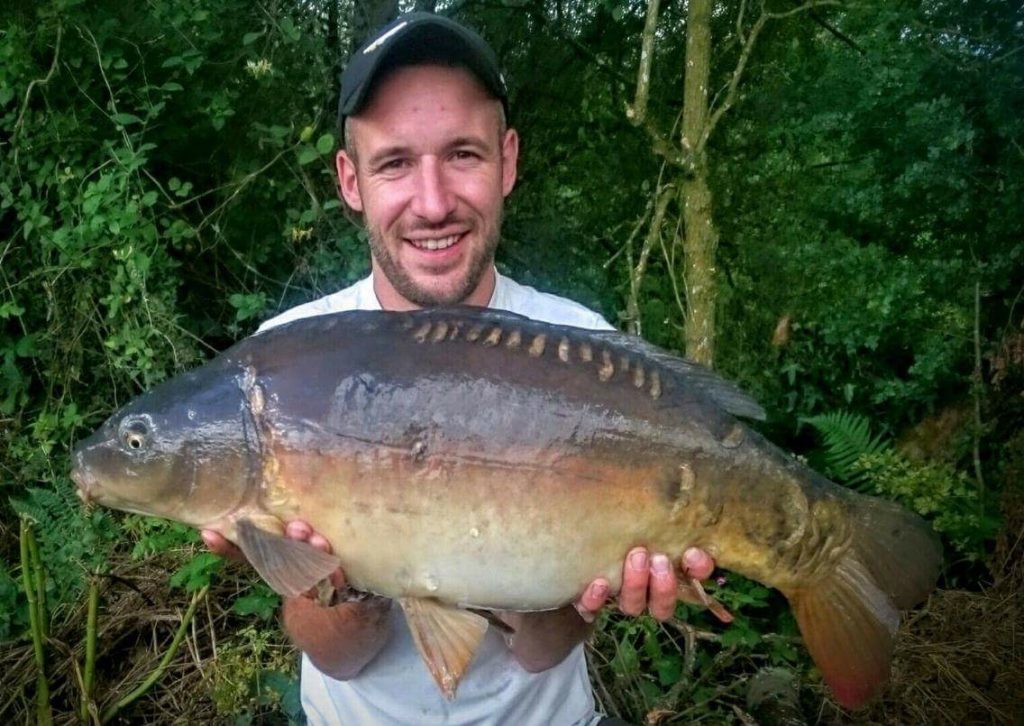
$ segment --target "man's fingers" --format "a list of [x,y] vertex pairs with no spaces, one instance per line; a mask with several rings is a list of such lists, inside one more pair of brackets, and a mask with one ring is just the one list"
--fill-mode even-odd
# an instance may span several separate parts
[[593,623],[607,598],[608,592],[608,584],[595,582],[590,585],[584,593],[573,605],[580,616],[586,623]]
[[647,608],[647,594],[649,578],[649,558],[646,549],[641,547],[632,549],[627,556],[623,572],[623,581],[618,600],[620,610],[628,615],[638,616]]
[[333,551],[328,540],[320,534],[312,533],[306,541],[312,546],[325,552],[330,553]]
[[714,560],[708,553],[701,549],[697,548],[689,548],[684,552],[682,560],[682,567],[685,574],[690,577],[700,580],[709,578],[714,570],[715,566]]
[[602,578],[591,583],[580,598],[573,604],[577,611],[586,622],[593,622],[601,608],[602,608],[607,600],[609,592],[609,583]]
[[659,553],[651,556],[648,608],[651,615],[659,620],[666,620],[674,615],[676,600],[676,579],[672,564],[667,556]]
[[229,559],[241,562],[246,562],[246,558],[239,548],[226,539],[217,531],[203,529],[200,533],[205,546],[213,553]]
[[285,529],[285,536],[291,539],[303,541],[308,541],[314,533],[313,528],[308,523],[303,520],[294,520],[287,523]]

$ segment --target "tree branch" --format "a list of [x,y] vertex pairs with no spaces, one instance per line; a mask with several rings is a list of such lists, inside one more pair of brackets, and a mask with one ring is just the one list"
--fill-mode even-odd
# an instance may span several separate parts
[[49,69],[45,77],[41,79],[33,79],[29,84],[26,90],[22,106],[12,134],[10,144],[15,145],[24,122],[24,118],[27,110],[31,95],[35,87],[46,85],[52,78],[56,70],[59,59],[63,29],[62,24],[58,24],[57,33],[53,58]]
[[[703,151],[712,133],[722,117],[735,104],[738,88],[760,33],[768,20],[784,19],[802,12],[809,12],[819,7],[842,5],[838,0],[812,0],[793,9],[779,13],[769,12],[762,7],[762,11],[749,32],[744,38],[741,34],[742,49],[739,59],[728,84],[724,101],[711,114],[695,150],[695,156],[699,156]],[[746,3],[742,3],[740,10],[741,15]],[[738,35],[741,30],[738,26]]]
[[647,10],[644,29],[642,35],[641,51],[634,104],[626,106],[626,115],[628,120],[635,125],[643,123],[645,119],[649,92],[650,72],[654,54],[655,34],[659,11],[660,0],[648,0]]
[[641,284],[645,275],[650,255],[656,242],[661,239],[661,230],[668,206],[676,191],[675,186],[671,183],[660,187],[655,196],[656,202],[651,222],[637,261],[634,267],[631,251],[633,238],[629,239],[630,285],[630,293],[627,302],[627,323],[632,333],[638,336],[642,335],[639,300]]

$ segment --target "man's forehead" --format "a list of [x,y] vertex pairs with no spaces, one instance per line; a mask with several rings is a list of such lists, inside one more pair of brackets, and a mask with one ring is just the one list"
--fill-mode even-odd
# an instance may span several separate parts
[[425,85],[442,92],[457,93],[465,96],[466,101],[491,100],[500,107],[501,102],[490,94],[479,78],[464,66],[457,64],[448,64],[436,62],[396,66],[382,73],[370,90],[366,101],[361,110],[349,117],[355,120],[372,115],[380,110],[382,99],[391,100],[390,93],[394,88],[402,89],[410,85],[420,88]]

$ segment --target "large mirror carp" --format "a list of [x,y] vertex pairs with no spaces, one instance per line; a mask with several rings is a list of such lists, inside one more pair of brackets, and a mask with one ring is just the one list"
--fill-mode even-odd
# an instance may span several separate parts
[[[765,416],[756,402],[710,371],[630,336],[551,325],[496,311],[457,307],[402,313],[359,311],[302,319],[242,341],[206,365],[159,385],[121,409],[75,451],[73,476],[83,498],[119,509],[220,530],[238,545],[268,584],[285,597],[307,591],[341,564],[352,587],[399,600],[430,671],[449,698],[489,623],[477,610],[547,610],[570,603],[599,575],[618,588],[624,556],[636,544],[679,558],[690,545],[704,548],[724,567],[780,590],[789,600],[810,653],[840,704],[856,708],[879,692],[887,679],[899,610],[915,605],[933,589],[940,564],[940,546],[924,520],[892,503],[852,492],[821,477],[738,420]],[[284,521],[305,519],[335,546],[333,556],[282,536]]]

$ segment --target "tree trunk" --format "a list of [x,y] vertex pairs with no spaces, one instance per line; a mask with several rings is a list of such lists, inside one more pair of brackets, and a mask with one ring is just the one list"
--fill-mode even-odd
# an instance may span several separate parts
[[712,196],[708,183],[708,164],[702,139],[705,133],[709,113],[708,98],[708,85],[711,50],[711,0],[689,0],[684,85],[684,104],[681,143],[682,149],[693,160],[691,170],[683,176],[679,184],[680,194],[679,202],[683,217],[683,238],[674,242],[682,244],[684,265],[682,272],[687,305],[687,312],[684,325],[685,350],[688,357],[709,366],[713,365],[715,336],[715,315],[717,288],[715,259],[718,237],[713,220]]

